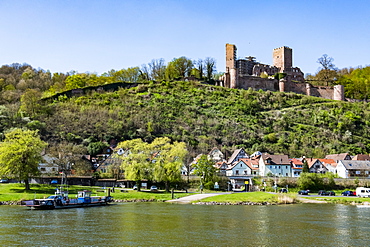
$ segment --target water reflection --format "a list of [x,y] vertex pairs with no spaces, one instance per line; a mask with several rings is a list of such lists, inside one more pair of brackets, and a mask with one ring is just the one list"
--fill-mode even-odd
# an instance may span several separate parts
[[358,208],[354,206],[340,205],[319,205],[313,204],[270,206],[216,206],[194,205],[175,205],[163,203],[126,203],[105,207],[68,209],[64,210],[34,211],[16,206],[0,206],[1,225],[0,230],[0,241],[2,245],[81,246],[176,246],[302,246],[368,246],[366,234],[370,230],[368,225],[370,208]]

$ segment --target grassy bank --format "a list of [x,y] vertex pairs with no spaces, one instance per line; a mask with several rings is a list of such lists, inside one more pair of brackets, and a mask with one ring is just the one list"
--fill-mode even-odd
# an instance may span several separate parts
[[263,192],[250,192],[248,193],[236,193],[221,195],[216,196],[207,198],[200,200],[200,202],[205,202],[205,203],[209,202],[218,203],[225,203],[236,204],[245,202],[258,203],[266,203],[275,204],[279,203],[279,196],[281,195]]
[[[16,202],[24,200],[28,200],[38,198],[44,198],[54,194],[56,190],[57,186],[36,184],[31,184],[31,190],[26,191],[23,184],[16,184],[10,183],[8,184],[0,184],[0,202],[10,202],[8,201]],[[172,199],[172,193],[157,192],[153,193],[148,191],[144,191],[140,192],[131,190],[123,190],[116,188],[111,194],[115,200],[122,201],[163,201]],[[103,196],[107,193],[100,187],[74,186],[69,186],[68,189],[70,197],[75,197],[78,191],[83,190],[88,190],[92,191],[92,195]],[[179,192],[175,192],[174,196],[177,198],[189,195],[190,194]]]

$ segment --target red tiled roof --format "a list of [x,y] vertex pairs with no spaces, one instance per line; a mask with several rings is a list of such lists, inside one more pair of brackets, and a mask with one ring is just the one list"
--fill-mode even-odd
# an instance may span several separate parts
[[334,167],[338,166],[337,165],[337,163],[332,159],[319,159],[320,162],[325,165],[328,164],[329,164]]
[[[239,160],[242,161],[251,169],[254,170],[258,170],[259,168],[259,161],[256,159],[248,159],[244,158]],[[255,166],[257,165],[257,167],[253,167]]]
[[293,159],[290,159],[292,163],[294,163],[296,165],[303,165],[303,164],[302,160],[295,158],[291,158]]
[[319,159],[315,158],[308,158],[310,159],[306,159],[307,163],[309,168],[311,168],[313,164],[317,161],[321,162]]

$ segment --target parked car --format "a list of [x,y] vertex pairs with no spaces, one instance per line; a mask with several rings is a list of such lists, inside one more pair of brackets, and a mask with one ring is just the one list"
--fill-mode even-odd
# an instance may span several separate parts
[[318,195],[328,195],[326,191],[324,190],[319,190],[318,193]]
[[355,196],[354,192],[352,191],[346,190],[348,191],[345,191],[341,193],[343,197],[344,196]]
[[285,188],[283,188],[279,190],[279,193],[287,193],[289,191]]
[[301,190],[297,192],[299,193],[297,194],[304,195],[308,195],[309,191],[310,190]]
[[137,190],[137,185],[134,185],[133,188],[133,190]]
[[1,178],[0,183],[8,183],[9,182],[8,179],[2,179]]
[[327,191],[327,195],[331,196],[335,196],[335,192],[333,191]]
[[159,189],[155,186],[151,186],[150,189],[150,191],[155,192],[159,191],[157,190]]
[[331,191],[319,190],[318,195],[327,196],[335,196],[335,192],[333,191]]

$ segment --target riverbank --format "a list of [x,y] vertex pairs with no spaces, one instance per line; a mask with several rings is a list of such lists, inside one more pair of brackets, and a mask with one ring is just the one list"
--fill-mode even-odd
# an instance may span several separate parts
[[[173,194],[162,191],[154,192],[148,190],[142,191],[127,189],[114,188],[116,189],[110,191],[115,203],[128,202],[166,202],[190,204],[219,205],[273,205],[286,204],[309,203],[328,203],[354,205],[368,205],[370,202],[370,198],[346,197],[324,197],[326,196],[310,197],[300,196],[293,192],[280,194],[281,193],[263,192],[239,192],[235,193],[229,192],[214,192],[201,194],[196,192],[186,193],[183,191],[177,191]],[[22,200],[31,200],[37,198],[45,198],[50,195],[53,195],[56,190],[56,186],[48,185],[32,184],[30,191],[24,191],[24,184],[0,184],[0,205],[19,205]],[[74,197],[79,190],[91,190],[94,196],[105,196],[108,189],[99,187],[73,186],[68,187],[70,198]]]

